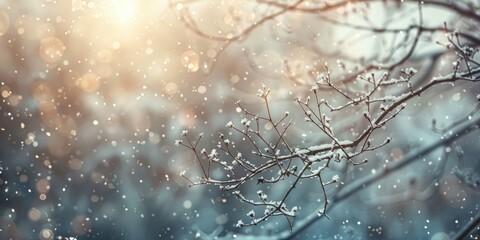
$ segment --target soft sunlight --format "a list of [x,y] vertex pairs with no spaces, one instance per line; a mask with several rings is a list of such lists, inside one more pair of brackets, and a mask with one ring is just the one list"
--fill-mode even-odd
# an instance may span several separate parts
[[136,19],[137,9],[136,3],[142,1],[128,0],[111,0],[115,12],[121,23],[125,23]]

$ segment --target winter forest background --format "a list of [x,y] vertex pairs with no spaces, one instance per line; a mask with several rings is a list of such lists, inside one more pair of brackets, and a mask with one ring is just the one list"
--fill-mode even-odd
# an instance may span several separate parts
[[59,0],[0,0],[0,239],[234,239],[476,239],[480,237],[480,136],[478,128],[480,121],[480,58],[477,52],[480,44],[480,2],[476,0],[363,0]]

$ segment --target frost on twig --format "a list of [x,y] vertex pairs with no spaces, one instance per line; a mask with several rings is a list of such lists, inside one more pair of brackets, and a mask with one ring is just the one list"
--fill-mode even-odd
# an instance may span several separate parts
[[[217,147],[209,151],[203,149],[199,150],[198,145],[203,135],[193,139],[184,131],[184,140],[179,140],[175,143],[191,150],[202,171],[203,175],[197,180],[186,179],[193,185],[206,184],[219,186],[222,191],[229,191],[241,201],[254,207],[254,209],[263,208],[262,211],[252,210],[247,215],[251,220],[242,219],[236,226],[249,226],[256,225],[273,217],[282,216],[292,229],[292,220],[302,208],[296,206],[288,207],[291,203],[289,200],[299,183],[310,181],[318,181],[323,197],[323,207],[318,214],[327,216],[329,197],[329,185],[338,184],[341,176],[335,175],[328,180],[326,176],[331,175],[330,164],[334,162],[345,162],[353,166],[364,164],[369,160],[360,158],[365,152],[377,150],[391,142],[390,137],[374,145],[372,137],[375,133],[384,129],[387,123],[396,117],[406,106],[406,102],[437,84],[459,80],[450,76],[437,80],[422,88],[414,90],[407,86],[405,92],[398,96],[389,96],[391,103],[387,105],[377,99],[382,98],[390,85],[384,86],[381,90],[372,85],[372,90],[365,93],[364,97],[355,98],[339,91],[328,79],[330,90],[344,99],[343,105],[335,108],[328,105],[328,101],[320,99],[320,90],[314,88],[305,100],[295,99],[298,107],[278,118],[274,117],[268,96],[270,89],[264,88],[258,92],[264,104],[265,114],[252,113],[238,101],[237,106],[242,110],[243,118],[237,125],[232,120],[225,125],[230,134],[220,134]],[[303,115],[306,122],[323,136],[323,144],[302,147],[302,143],[294,142],[288,138],[293,121],[289,113],[295,110]],[[344,111],[363,111],[357,121],[363,121],[363,128],[360,133],[352,137],[343,130],[339,131],[332,122],[332,115]],[[275,199],[270,198],[262,189],[268,189],[268,185],[279,183],[286,182],[283,193]],[[248,144],[253,151],[244,153],[237,151],[236,142],[230,139],[231,134],[241,136],[241,144]],[[220,168],[226,173],[220,178],[214,178],[211,173],[213,168]],[[256,197],[245,191],[243,186],[258,189]],[[272,126],[269,137],[260,127],[266,124]],[[405,74],[413,74],[414,70],[407,70]],[[472,69],[475,73],[480,73],[480,69]],[[469,72],[459,73],[461,77]],[[473,181],[472,186],[477,187]]]
[[[294,100],[296,106],[283,113],[275,112],[272,94],[276,91],[265,87],[258,90],[257,95],[263,105],[263,111],[253,111],[238,101],[237,105],[241,112],[241,121],[232,120],[225,123],[225,132],[219,134],[215,147],[203,146],[209,150],[201,150],[198,145],[202,140],[187,133],[176,144],[190,149],[201,172],[200,177],[190,178],[182,174],[192,185],[206,184],[218,186],[222,191],[228,192],[252,208],[236,225],[240,227],[256,225],[274,217],[283,217],[292,229],[293,220],[302,210],[302,206],[296,206],[294,197],[299,188],[313,182],[321,196],[315,204],[320,204],[319,216],[327,216],[328,206],[343,186],[345,175],[334,171],[332,165],[342,163],[351,168],[370,163],[367,153],[380,150],[393,141],[388,135],[388,124],[406,109],[412,99],[421,98],[426,91],[445,83],[452,84],[458,81],[477,82],[480,76],[480,64],[476,61],[477,47],[480,43],[479,38],[471,34],[459,32],[448,26],[427,26],[424,21],[424,1],[408,1],[399,3],[414,7],[412,22],[402,27],[391,27],[387,21],[384,25],[373,24],[368,15],[369,4],[338,1],[333,4],[323,4],[300,0],[296,1],[255,1],[262,6],[266,6],[266,10],[247,21],[238,18],[238,27],[226,35],[209,33],[201,28],[185,7],[180,14],[185,24],[197,35],[224,43],[223,48],[234,42],[240,43],[255,31],[270,22],[281,24],[280,18],[292,13],[313,14],[323,21],[372,35],[386,41],[389,48],[358,60],[347,57],[343,48],[351,39],[343,39],[338,42],[339,47],[332,55],[337,65],[333,66],[321,58],[323,52],[315,45],[311,50],[317,55],[302,61],[285,56],[281,61],[281,69],[273,74],[267,74],[250,50],[244,50],[247,60],[252,69],[264,75],[287,80],[295,86],[309,85]],[[419,54],[419,45],[428,42],[439,33],[444,34],[445,43],[437,43],[444,47],[437,53]],[[444,75],[433,76],[432,71],[440,57],[449,53],[455,58]],[[323,13],[332,10],[356,13],[365,19],[364,23],[349,22],[348,19],[335,18]],[[473,188],[477,186],[473,176],[464,169],[454,173],[458,178]],[[479,18],[477,14],[454,4],[450,9],[458,14],[465,14],[474,19]],[[297,135],[312,137],[302,141]],[[442,4],[435,1],[426,1],[425,4]],[[425,60],[433,61],[431,65],[421,64]],[[215,170],[224,173],[220,175],[211,174]],[[270,126],[266,132],[264,126]],[[276,192],[272,194],[272,185]]]
[[[373,144],[370,137],[374,132],[379,131],[405,107],[403,103],[416,93],[404,94],[397,97],[391,97],[392,104],[383,108],[378,108],[379,104],[377,98],[383,96],[376,84],[362,97],[356,97],[350,96],[337,89],[327,75],[326,83],[331,91],[344,100],[342,106],[334,108],[325,100],[319,98],[323,90],[315,89],[307,96],[306,100],[296,99],[297,108],[292,110],[304,116],[306,122],[322,136],[325,143],[321,144],[302,147],[302,143],[296,142],[288,138],[294,120],[288,111],[280,117],[274,117],[268,96],[270,90],[265,87],[259,91],[258,97],[264,102],[264,114],[252,113],[239,102],[237,104],[242,111],[243,117],[239,124],[230,121],[225,125],[230,133],[238,135],[242,140],[242,144],[248,144],[252,150],[251,154],[236,151],[236,142],[230,138],[231,134],[220,134],[217,146],[209,152],[198,148],[201,137],[194,139],[184,133],[184,140],[179,140],[175,143],[191,150],[202,171],[203,175],[197,180],[186,179],[193,185],[204,184],[218,185],[222,191],[232,191],[232,194],[245,203],[265,210],[257,211],[249,212],[250,221],[242,220],[237,226],[249,226],[258,224],[272,217],[283,216],[292,228],[291,218],[295,217],[299,207],[287,207],[292,194],[299,183],[310,181],[318,181],[323,196],[322,200],[325,213],[328,205],[328,187],[340,183],[340,176],[336,175],[327,179],[333,172],[329,170],[331,162],[343,162],[356,166],[367,163],[367,159],[356,160],[365,152],[372,151],[382,147],[390,142],[389,137],[379,144]],[[363,122],[364,129],[357,136],[351,137],[342,129],[337,133],[336,126],[332,121],[332,114],[342,111],[364,111],[363,118],[358,119]],[[289,183],[280,196],[276,195],[276,199],[270,199],[262,190],[268,185],[283,182]],[[244,193],[243,184],[259,189],[254,199],[248,192]],[[219,178],[215,178],[211,176],[212,169],[220,167],[226,174]],[[273,126],[268,134],[260,128],[266,124]]]

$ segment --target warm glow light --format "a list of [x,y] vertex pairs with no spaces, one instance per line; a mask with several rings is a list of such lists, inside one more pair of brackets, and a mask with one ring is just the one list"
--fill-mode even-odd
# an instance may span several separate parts
[[196,72],[199,68],[199,58],[197,54],[193,51],[192,50],[188,50],[182,54],[181,61],[183,66],[186,67],[189,72]]
[[54,63],[58,61],[62,58],[64,51],[66,47],[65,46],[61,40],[55,37],[50,37],[42,40],[39,49],[40,55],[45,62],[50,63]]
[[134,16],[136,12],[136,6],[135,1],[129,0],[112,0],[112,3],[118,18],[119,18],[120,22],[125,23],[131,20]]
[[82,89],[87,92],[93,92],[97,90],[100,84],[98,77],[95,74],[91,73],[85,73],[80,79],[79,84]]

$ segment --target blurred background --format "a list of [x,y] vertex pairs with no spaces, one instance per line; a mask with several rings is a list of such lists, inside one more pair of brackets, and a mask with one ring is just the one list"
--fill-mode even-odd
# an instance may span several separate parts
[[[327,21],[331,16],[341,16],[340,20],[384,22],[401,28],[417,21],[416,4],[379,3],[357,9],[350,5],[319,16],[297,12],[281,15],[240,37],[235,37],[261,18],[279,9],[253,1],[224,0],[220,1],[114,0],[0,0],[0,239],[53,239],[71,237],[79,239],[189,239],[233,233],[263,235],[289,230],[287,222],[279,218],[251,228],[233,227],[250,209],[229,193],[212,186],[198,186],[190,188],[180,172],[195,175],[201,172],[190,151],[173,145],[184,128],[195,134],[205,133],[204,148],[215,148],[219,132],[228,133],[224,125],[230,121],[238,123],[243,116],[235,102],[240,99],[245,107],[261,114],[265,109],[255,93],[264,84],[271,88],[272,111],[281,115],[285,110],[293,113],[295,122],[290,139],[297,146],[316,145],[325,140],[315,134],[315,129],[302,123],[302,113],[292,99],[306,96],[312,85],[311,72],[328,64],[337,78],[351,73],[365,62],[380,60],[389,49],[398,49],[399,58],[407,48],[398,46],[399,42],[412,42],[412,36],[405,32],[395,36],[382,37]],[[300,239],[448,239],[449,234],[458,231],[479,210],[480,196],[477,188],[463,184],[453,169],[467,169],[478,178],[480,149],[479,133],[458,140],[450,149],[439,148],[402,171],[363,191],[330,212],[331,220],[323,219],[299,235]],[[369,163],[358,168],[349,168],[342,184],[346,184],[379,168],[390,161],[398,160],[417,147],[440,139],[442,135],[432,130],[432,119],[442,128],[468,115],[477,105],[478,86],[471,83],[459,83],[454,85],[440,86],[409,102],[408,108],[375,137],[381,139],[392,137],[393,143],[367,156]],[[453,56],[435,41],[446,42],[444,32],[437,32],[422,38],[412,60],[404,65],[419,68],[418,85],[434,76],[450,73]],[[299,219],[319,207],[318,199],[323,197],[313,183],[304,183],[292,199],[301,207]],[[425,23],[440,27],[446,21],[468,30],[472,24],[446,9],[433,6],[425,9]],[[333,120],[346,127],[345,132],[349,134],[362,112],[345,112],[333,116]],[[435,165],[446,152],[452,153],[439,180],[435,178]],[[271,195],[280,194],[286,182],[268,189]],[[433,181],[436,191],[421,195]],[[239,151],[252,152],[249,146],[239,145]],[[219,40],[210,36],[225,36],[236,41]],[[370,14],[369,20],[357,12],[361,10]],[[338,166],[331,171],[344,171],[344,166]],[[264,125],[267,137],[272,126]],[[254,193],[258,190],[252,185],[247,191]]]

